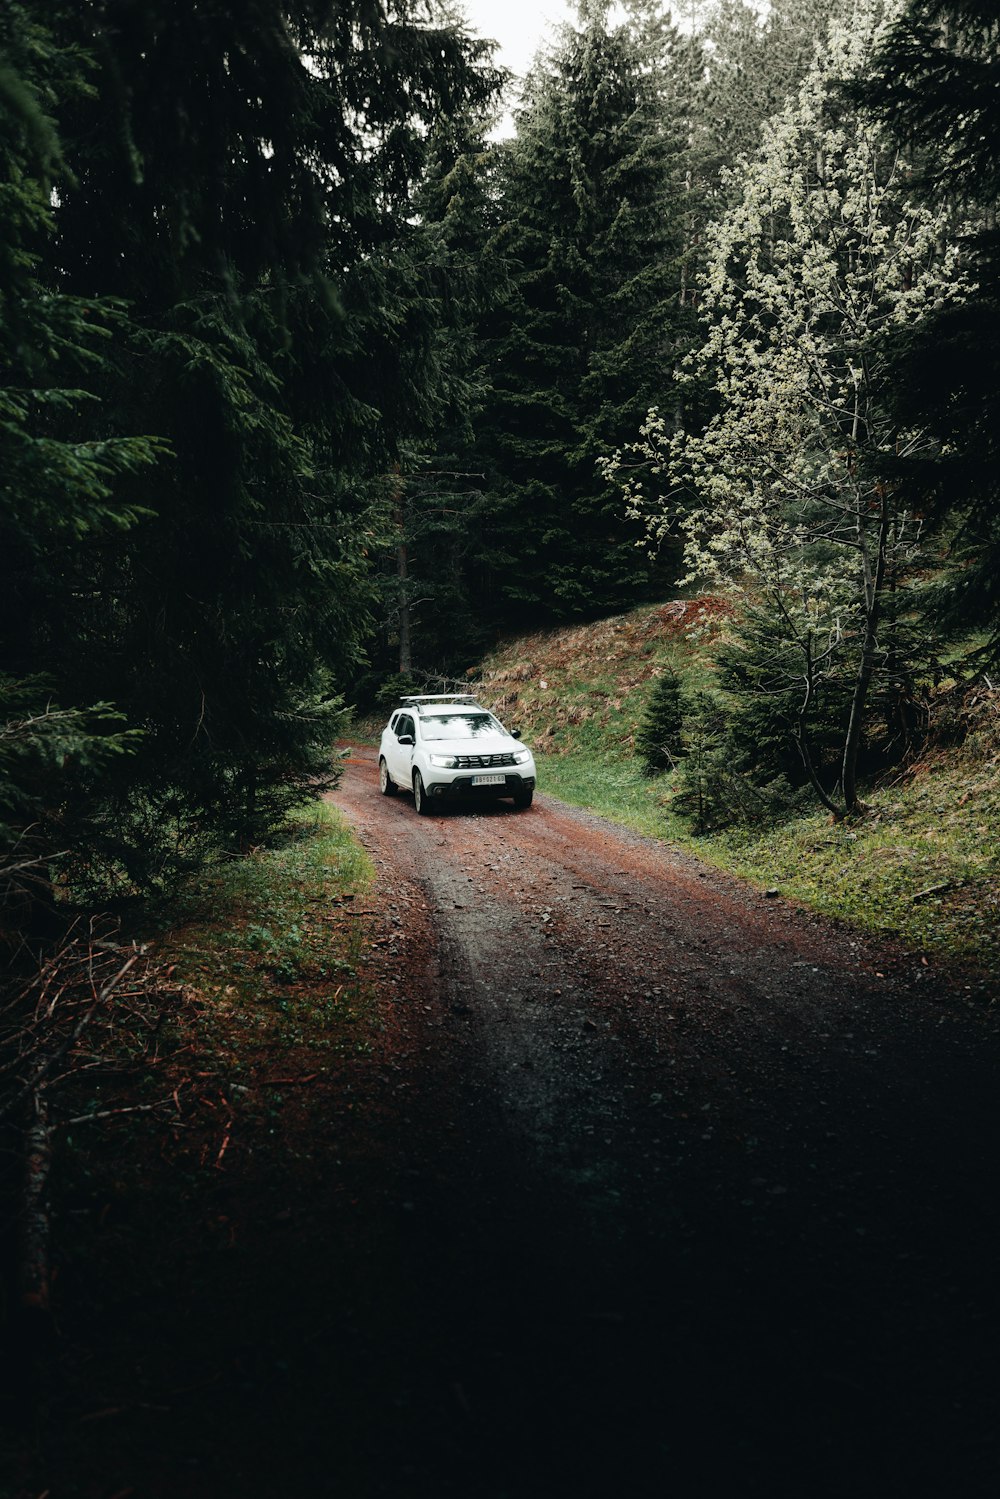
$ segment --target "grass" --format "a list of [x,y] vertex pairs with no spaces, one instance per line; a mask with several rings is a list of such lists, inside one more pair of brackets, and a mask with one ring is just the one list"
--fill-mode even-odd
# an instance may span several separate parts
[[643,608],[611,620],[533,635],[501,647],[484,665],[482,693],[508,721],[521,726],[538,759],[540,788],[643,833],[684,846],[713,864],[828,915],[844,918],[873,933],[895,936],[920,954],[961,959],[993,973],[1000,967],[1000,741],[996,693],[985,695],[967,739],[961,747],[929,753],[900,781],[866,789],[864,817],[837,824],[822,810],[762,829],[733,829],[696,836],[687,821],[671,809],[671,776],[646,777],[634,753],[635,736],[654,677],[668,669],[678,674],[689,691],[709,685],[714,643],[728,613],[721,600],[696,600]]
[[195,988],[207,1004],[208,1027],[220,1037],[236,1028],[249,1028],[258,1045],[270,1043],[287,1047],[308,1044],[325,1048],[356,1044],[355,1027],[366,1018],[369,1006],[359,971],[363,935],[357,923],[345,923],[335,915],[370,885],[373,867],[337,813],[328,804],[316,803],[299,810],[287,843],[204,873],[192,881],[173,914],[175,923],[159,944],[161,960],[176,965],[178,979]]
[[540,758],[540,779],[545,789],[569,803],[592,810],[644,834],[683,846],[711,863],[826,914],[847,919],[872,932],[895,935],[920,952],[968,960],[995,972],[1000,965],[1000,792],[991,747],[974,734],[961,751],[941,752],[917,768],[904,783],[869,792],[865,817],[838,824],[821,811],[768,828],[731,829],[695,837],[687,821],[669,809],[671,776],[645,777],[635,761],[575,752]]
[[691,690],[707,684],[712,671],[712,643],[729,608],[716,599],[694,599],[640,607],[631,613],[596,622],[528,636],[499,648],[484,664],[480,691],[506,721],[521,727],[527,740],[546,757],[583,754],[607,760],[632,758],[635,733],[642,718],[648,693],[656,677],[668,669],[682,676]]
[[958,750],[936,752],[917,765],[904,781],[867,792],[865,815],[850,823],[833,823],[827,815],[811,814],[764,833],[732,832],[708,840],[714,859],[755,882],[777,886],[786,894],[828,914],[845,917],[873,932],[897,935],[920,953],[963,959],[995,974],[1000,964],[1000,787],[996,769],[999,758],[992,723],[987,723]]
[[607,754],[571,751],[558,755],[536,754],[541,788],[571,804],[596,812],[648,836],[679,842],[689,841],[687,826],[664,806],[662,783],[644,775],[636,760]]

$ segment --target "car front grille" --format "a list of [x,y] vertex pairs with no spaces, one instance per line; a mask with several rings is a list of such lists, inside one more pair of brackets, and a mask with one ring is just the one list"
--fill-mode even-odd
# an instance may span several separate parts
[[457,767],[463,769],[479,769],[512,766],[516,763],[512,752],[489,755],[463,755],[457,757]]

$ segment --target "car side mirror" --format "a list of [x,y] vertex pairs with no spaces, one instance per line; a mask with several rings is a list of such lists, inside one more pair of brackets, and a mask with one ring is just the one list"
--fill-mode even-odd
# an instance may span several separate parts
[[404,734],[397,737],[399,745],[414,745],[414,737],[409,734]]
[[521,735],[521,730],[516,728],[511,730],[511,737],[516,739],[520,739]]

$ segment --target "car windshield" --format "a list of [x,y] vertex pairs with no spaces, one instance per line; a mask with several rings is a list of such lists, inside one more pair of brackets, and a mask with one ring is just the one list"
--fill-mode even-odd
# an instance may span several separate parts
[[475,738],[493,732],[503,732],[502,727],[492,715],[484,712],[467,712],[423,717],[421,723],[423,737],[427,740],[447,740]]

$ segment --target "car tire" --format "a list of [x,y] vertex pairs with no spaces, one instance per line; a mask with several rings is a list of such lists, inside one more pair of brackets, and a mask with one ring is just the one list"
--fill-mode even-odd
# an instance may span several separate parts
[[397,794],[398,788],[389,775],[385,759],[382,757],[379,761],[379,785],[382,796],[392,796]]
[[532,804],[533,796],[533,787],[526,790],[514,793],[513,799],[515,808],[522,810],[530,808]]
[[416,770],[413,775],[413,791],[415,808],[418,814],[424,816],[429,815],[431,810],[430,803],[420,772]]

